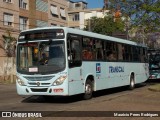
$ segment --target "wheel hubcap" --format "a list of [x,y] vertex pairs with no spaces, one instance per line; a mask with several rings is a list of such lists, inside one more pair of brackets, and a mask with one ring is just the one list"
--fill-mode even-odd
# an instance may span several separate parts
[[91,86],[88,84],[87,83],[85,90],[86,88],[86,93],[89,94],[91,94]]
[[131,80],[131,86],[134,87],[134,80]]

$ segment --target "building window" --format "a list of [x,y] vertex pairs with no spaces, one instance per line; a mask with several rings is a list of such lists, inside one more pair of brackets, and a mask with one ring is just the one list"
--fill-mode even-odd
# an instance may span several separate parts
[[36,0],[36,10],[39,11],[44,12],[48,12],[48,2],[46,2],[43,0]]
[[27,28],[27,24],[28,18],[22,17],[20,17],[20,30],[26,30]]
[[4,14],[4,25],[9,26],[13,26],[13,14],[5,13]]
[[39,27],[48,27],[49,26],[47,21],[37,20],[36,21],[36,26]]
[[52,4],[50,8],[52,16],[58,17],[58,11],[57,6],[53,5]]
[[65,8],[64,10],[64,8],[60,8],[60,14],[62,19],[66,20]]
[[19,0],[19,6],[20,8],[27,9],[27,0]]
[[75,14],[73,18],[73,21],[79,21],[79,14]]
[[68,16],[68,20],[71,21],[79,21],[79,13],[75,13],[77,14],[69,14]]
[[3,2],[13,3],[12,2],[12,0],[3,0]]
[[73,16],[72,15],[68,15],[68,21],[73,21]]
[[75,8],[80,8],[81,6],[81,4],[80,3],[76,3],[75,6]]
[[51,23],[51,27],[57,26],[57,24]]

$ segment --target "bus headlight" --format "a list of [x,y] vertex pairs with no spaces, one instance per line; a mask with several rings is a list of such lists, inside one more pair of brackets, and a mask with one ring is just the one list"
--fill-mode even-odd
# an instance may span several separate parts
[[22,81],[18,76],[17,79],[17,83],[22,86],[25,86],[23,79]]
[[56,86],[57,85],[61,85],[63,83],[67,76],[62,76],[60,77],[54,81],[52,85]]

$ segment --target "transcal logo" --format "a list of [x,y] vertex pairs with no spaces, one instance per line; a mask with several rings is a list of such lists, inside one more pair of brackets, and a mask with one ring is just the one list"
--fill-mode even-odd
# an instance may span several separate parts
[[101,64],[100,63],[96,63],[96,73],[101,73]]
[[124,67],[122,66],[118,66],[112,67],[114,66],[109,66],[109,73],[115,73],[124,72]]

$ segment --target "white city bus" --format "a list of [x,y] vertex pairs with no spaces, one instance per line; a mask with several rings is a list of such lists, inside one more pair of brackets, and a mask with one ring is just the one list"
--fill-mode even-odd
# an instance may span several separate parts
[[69,96],[83,93],[85,99],[90,99],[94,91],[110,88],[128,85],[132,90],[137,83],[141,83],[147,80],[149,76],[149,73],[147,59],[146,47],[131,41],[107,36],[85,31],[64,27],[46,27],[44,28],[39,28],[27,30],[20,33],[19,38],[17,44],[17,62],[16,60],[17,68],[16,66],[17,74],[17,82],[16,80],[17,91],[19,95],[32,95],[55,96]]

